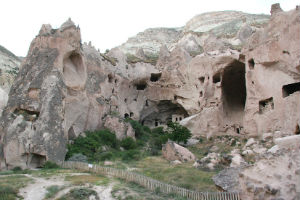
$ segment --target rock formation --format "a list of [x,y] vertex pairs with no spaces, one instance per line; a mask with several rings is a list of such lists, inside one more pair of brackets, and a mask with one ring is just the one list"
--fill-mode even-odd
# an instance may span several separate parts
[[242,46],[251,35],[265,24],[269,20],[269,16],[265,15],[257,15],[234,11],[220,11],[218,12],[211,12],[198,15],[187,22],[185,26],[177,28],[152,28],[140,33],[133,37],[129,38],[127,42],[118,47],[125,54],[136,54],[139,49],[143,49],[146,54],[158,55],[161,47],[165,45],[168,49],[170,51],[179,46],[187,51],[190,55],[195,56],[200,54],[204,51],[206,52],[218,50],[222,51],[228,49],[241,49]]
[[8,99],[8,93],[12,84],[14,79],[19,71],[19,67],[21,63],[21,59],[16,56],[11,52],[2,46],[0,44],[0,117],[2,112],[2,111],[6,104]]
[[179,145],[172,141],[168,141],[163,147],[162,149],[162,153],[163,157],[170,161],[178,161],[185,162],[194,161],[195,159],[195,157],[193,153],[192,153],[187,149]]
[[[32,42],[26,58],[10,91],[8,103],[1,118],[0,143],[2,166],[9,168],[16,166],[27,167],[40,166],[45,160],[63,161],[66,153],[66,144],[87,130],[94,130],[106,127],[114,128],[119,138],[133,135],[128,126],[118,124],[113,117],[122,118],[130,117],[150,127],[163,126],[169,121],[180,122],[191,130],[193,134],[206,136],[230,134],[248,137],[278,132],[280,136],[298,134],[300,121],[299,82],[300,35],[299,10],[293,10],[288,12],[276,12],[269,20],[269,16],[251,15],[239,12],[220,12],[205,14],[196,17],[181,29],[163,29],[164,34],[152,29],[148,30],[150,35],[162,37],[148,53],[158,52],[157,64],[140,60],[129,62],[125,53],[138,52],[139,57],[147,57],[147,49],[140,44],[124,47],[115,48],[104,54],[97,51],[91,44],[81,43],[80,29],[69,19],[58,29],[54,29],[49,25],[43,25],[39,33]],[[243,49],[240,53],[240,48],[233,48],[234,45],[242,45]],[[142,34],[141,38],[148,38],[147,34]],[[151,44],[151,38],[145,45]]]

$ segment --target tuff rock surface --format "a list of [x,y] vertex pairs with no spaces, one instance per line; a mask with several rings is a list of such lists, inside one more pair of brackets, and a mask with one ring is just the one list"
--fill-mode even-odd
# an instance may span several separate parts
[[8,95],[10,88],[13,83],[13,81],[17,74],[19,70],[19,67],[21,63],[21,58],[20,58],[16,56],[11,52],[2,46],[0,44],[0,117],[4,106],[5,108],[8,99]]
[[169,140],[162,148],[162,154],[164,158],[170,161],[176,161],[187,162],[194,161],[195,159],[195,157],[193,153],[192,153],[186,148],[174,142]]
[[170,51],[178,47],[185,49],[190,55],[195,56],[200,54],[205,51],[206,52],[218,50],[223,51],[229,49],[241,49],[242,46],[251,35],[269,21],[269,15],[259,15],[251,14],[235,11],[221,11],[217,12],[211,12],[198,15],[189,20],[183,27],[173,28],[152,28],[139,33],[135,36],[128,39],[128,41],[118,47],[125,54],[133,54],[137,56],[139,49],[143,49],[146,55],[158,55],[161,47],[164,46]]
[[[150,40],[146,33],[140,37],[148,41],[141,46],[135,38],[130,46],[115,48],[104,54],[97,51],[91,44],[81,43],[80,30],[70,19],[56,30],[49,25],[43,25],[39,33],[32,42],[26,58],[10,90],[8,103],[3,112],[0,122],[0,159],[2,168],[11,168],[15,166],[28,167],[40,166],[47,160],[59,162],[65,159],[66,145],[85,131],[90,131],[106,127],[114,128],[119,138],[134,137],[132,130],[128,132],[130,126],[119,124],[115,117],[119,119],[130,117],[150,127],[165,126],[168,121],[179,122],[189,128],[195,136],[230,135],[249,137],[264,135],[268,138],[299,134],[300,114],[299,90],[300,74],[300,36],[299,9],[286,12],[277,12],[270,17],[244,14],[239,12],[219,12],[200,15],[189,22],[182,29],[165,29],[161,35],[159,31],[149,30],[149,35],[154,34]],[[263,154],[268,150],[254,145],[244,149],[245,153]],[[143,62],[149,53],[159,54],[155,65],[151,62]],[[129,63],[126,48],[131,49],[129,53],[136,52],[139,60]],[[235,164],[239,165],[242,161],[237,155]],[[142,48],[153,42],[153,48]],[[233,48],[234,45],[241,45],[241,48]]]

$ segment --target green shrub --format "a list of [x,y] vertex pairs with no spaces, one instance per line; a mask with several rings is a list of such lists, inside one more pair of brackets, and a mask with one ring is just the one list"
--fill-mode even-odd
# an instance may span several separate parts
[[124,139],[120,142],[120,146],[124,148],[125,150],[136,149],[137,147],[136,142],[130,137],[128,137]]
[[140,152],[137,150],[127,150],[129,151],[124,151],[122,154],[122,160],[125,161],[136,160],[140,159]]
[[167,124],[168,128],[167,131],[169,135],[169,138],[174,141],[180,143],[178,142],[182,142],[186,143],[187,141],[191,136],[191,132],[185,127],[176,122],[168,122]]
[[99,154],[99,158],[97,160],[103,161],[107,160],[111,160],[113,157],[113,153],[109,152],[104,152]]
[[14,172],[21,172],[22,170],[22,168],[18,166],[16,167],[15,167],[11,170]]
[[57,185],[54,185],[50,186],[46,188],[47,192],[45,196],[47,200],[48,199],[53,197],[62,189],[64,188],[62,187]]
[[87,162],[87,157],[84,155],[80,153],[75,153],[77,154],[73,154],[68,160],[68,161],[83,162]]
[[164,131],[164,128],[160,126],[160,127],[153,128],[152,130],[152,134],[157,135],[163,135],[167,132]]
[[74,154],[78,153],[82,154],[87,157],[89,161],[97,160],[96,157],[99,158],[99,153],[102,153],[102,146],[107,146],[105,147],[117,149],[118,147],[118,142],[115,134],[106,129],[104,130],[100,130],[92,132],[86,132],[86,137],[80,136],[74,140],[74,144],[68,145],[68,152],[66,156],[66,159],[68,159]]
[[136,138],[146,142],[147,141],[148,141],[151,136],[151,129],[147,126],[142,125],[142,124],[137,121],[135,121],[131,119],[127,119],[126,121],[130,123],[135,132],[135,136]]
[[46,161],[43,167],[45,169],[50,169],[59,168],[59,166],[55,163],[50,161]]
[[71,190],[70,191],[67,195],[66,195],[59,199],[77,200],[79,199],[82,200],[86,200],[90,199],[90,196],[95,196],[96,199],[99,200],[99,198],[96,192],[95,191],[88,188],[75,188]]

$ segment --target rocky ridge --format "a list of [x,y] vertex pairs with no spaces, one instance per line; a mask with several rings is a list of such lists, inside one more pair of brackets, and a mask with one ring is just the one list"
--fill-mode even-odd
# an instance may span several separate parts
[[16,56],[11,52],[4,47],[0,45],[0,116],[1,114],[3,109],[8,99],[8,95],[10,88],[13,83],[13,81],[17,74],[19,70],[19,67],[21,63],[21,59]]
[[159,52],[161,47],[165,45],[171,52],[177,45],[183,48],[193,56],[206,52],[218,50],[235,49],[241,50],[242,46],[251,35],[266,24],[269,19],[269,15],[259,15],[251,14],[235,11],[220,11],[218,12],[211,12],[198,15],[194,17],[185,24],[185,26],[178,28],[154,28],[148,29],[143,32],[137,34],[136,36],[129,38],[127,42],[118,47],[125,54],[137,54],[140,48],[147,54],[157,55]]
[[[165,126],[168,121],[179,122],[189,128],[194,136],[208,136],[229,135],[246,137],[279,138],[299,134],[300,112],[299,94],[300,46],[299,48],[300,35],[299,8],[286,12],[274,8],[269,22],[263,27],[258,29],[246,39],[241,52],[228,48],[222,49],[210,42],[212,49],[202,46],[205,52],[194,57],[184,46],[176,45],[172,51],[165,45],[161,46],[156,65],[141,61],[129,62],[122,50],[115,48],[103,55],[89,44],[82,44],[80,30],[70,19],[58,29],[54,29],[49,25],[43,25],[39,33],[31,44],[29,51],[10,91],[8,103],[0,120],[0,164],[2,168],[12,168],[17,165],[24,168],[41,166],[46,160],[58,162],[64,160],[66,152],[66,145],[85,131],[99,129],[104,127],[115,128],[120,138],[133,137],[129,127],[117,120],[130,117],[150,127]],[[249,139],[244,149],[245,154],[252,152],[263,155],[268,151]],[[234,168],[243,163],[238,152],[232,152]],[[267,188],[262,191],[266,199],[282,196],[276,192],[269,194]],[[284,156],[281,161],[290,160],[294,155],[282,151]],[[256,166],[245,170],[245,177],[257,170]],[[248,189],[249,195],[259,196],[256,190]],[[267,167],[271,165],[267,159],[261,162]],[[253,180],[249,178],[248,182],[260,183],[260,180]],[[297,159],[291,166],[299,167]],[[297,179],[291,179],[287,184],[292,184]],[[139,50],[138,56],[143,57],[143,52]],[[286,189],[282,189],[283,194],[287,194]]]

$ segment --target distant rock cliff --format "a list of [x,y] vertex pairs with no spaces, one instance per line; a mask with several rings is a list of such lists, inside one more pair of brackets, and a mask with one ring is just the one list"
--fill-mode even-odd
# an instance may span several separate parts
[[241,50],[242,46],[250,36],[268,22],[270,15],[259,15],[251,14],[235,11],[221,11],[219,12],[211,12],[198,15],[189,20],[184,27],[176,28],[154,28],[148,29],[143,32],[137,34],[136,36],[129,38],[127,42],[118,47],[121,50],[126,54],[136,54],[139,49],[143,49],[146,54],[158,54],[161,46],[165,45],[171,52],[176,46],[180,46],[190,53],[190,55],[194,56],[206,51],[206,52],[210,51],[232,49]]
[[2,46],[0,44],[0,115],[1,117],[2,110],[3,108],[6,104],[8,97],[8,93],[10,88],[13,83],[14,79],[19,71],[19,67],[21,63],[21,59],[16,56],[11,52]]

